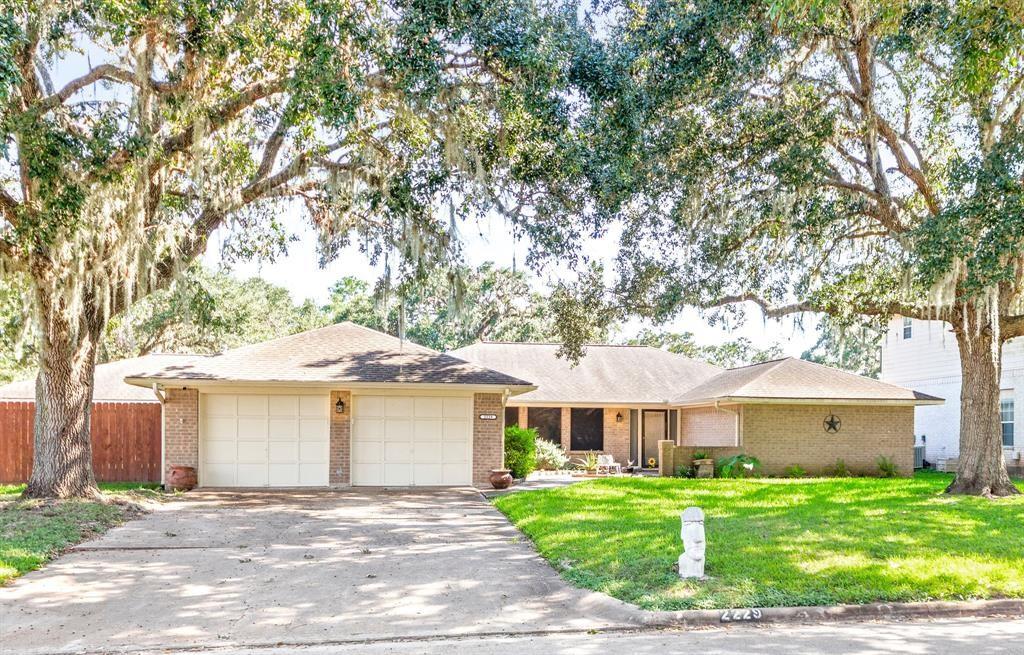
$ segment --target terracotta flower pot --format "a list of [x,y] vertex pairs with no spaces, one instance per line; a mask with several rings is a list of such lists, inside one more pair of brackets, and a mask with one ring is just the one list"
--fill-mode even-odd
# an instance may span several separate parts
[[494,489],[505,489],[511,486],[513,482],[513,478],[510,471],[506,469],[495,469],[490,472],[489,480]]
[[171,466],[166,486],[169,490],[176,491],[187,491],[197,487],[197,473],[195,467],[179,466]]

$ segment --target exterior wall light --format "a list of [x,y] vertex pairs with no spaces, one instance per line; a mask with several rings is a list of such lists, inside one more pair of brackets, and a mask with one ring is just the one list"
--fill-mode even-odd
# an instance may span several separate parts
[[335,404],[335,410],[337,414],[344,414],[345,410],[345,405],[344,401],[339,398]]
[[619,423],[623,422],[623,416],[621,412],[617,412],[615,418],[615,422]]

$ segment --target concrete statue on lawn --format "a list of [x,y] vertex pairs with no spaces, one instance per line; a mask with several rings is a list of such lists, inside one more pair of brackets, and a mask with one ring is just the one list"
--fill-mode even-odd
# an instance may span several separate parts
[[704,577],[705,556],[706,548],[703,510],[698,507],[688,507],[681,514],[681,536],[684,546],[684,551],[680,556],[678,562],[679,576],[684,579]]

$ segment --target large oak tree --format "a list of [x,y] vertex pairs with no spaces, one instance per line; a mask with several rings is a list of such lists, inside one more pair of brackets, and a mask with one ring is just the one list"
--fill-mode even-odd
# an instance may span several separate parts
[[321,230],[321,257],[332,258],[351,244],[384,261],[391,279],[415,277],[459,259],[453,224],[497,206],[512,213],[531,204],[530,187],[551,163],[537,144],[558,142],[566,106],[551,89],[559,86],[567,48],[559,41],[576,19],[527,2],[380,0],[171,0],[167,2],[14,0],[0,18],[0,268],[28,278],[38,354],[34,464],[26,495],[63,497],[95,494],[89,439],[90,403],[97,349],[108,320],[148,293],[167,285],[203,251],[212,232],[225,226],[244,238],[236,248],[266,253],[289,229],[288,216],[303,214]]
[[774,0],[645,0],[607,3],[603,26],[577,64],[581,84],[594,109],[580,123],[591,135],[593,156],[587,175],[595,187],[597,221],[623,220],[618,284],[599,295],[591,275],[578,287],[587,316],[610,317],[614,311],[594,312],[595,298],[626,311],[666,320],[685,305],[713,308],[712,315],[735,312],[754,302],[769,319],[800,312],[824,312],[850,324],[862,315],[883,319],[896,315],[946,322],[959,347],[963,379],[959,470],[949,492],[997,495],[1018,493],[1005,472],[998,411],[1002,345],[1024,334],[1024,21],[1018,3],[959,1]]

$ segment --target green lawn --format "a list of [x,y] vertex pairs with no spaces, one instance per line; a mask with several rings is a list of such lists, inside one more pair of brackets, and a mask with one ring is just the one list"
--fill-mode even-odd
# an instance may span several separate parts
[[0,584],[4,584],[23,573],[36,569],[66,548],[98,534],[126,520],[140,510],[129,501],[141,495],[154,495],[158,485],[131,483],[100,484],[101,490],[110,496],[110,500],[123,502],[67,501],[47,502],[18,500],[25,485],[0,485]]
[[[946,496],[941,492],[951,476],[924,472],[911,479],[801,479],[701,480],[666,478],[610,478],[553,489],[511,494],[496,499],[494,504],[533,540],[541,554],[570,582],[652,610],[783,606],[1024,596],[1024,496],[997,500]],[[681,550],[679,511],[693,504],[705,509],[708,549],[705,581],[680,581],[674,569]]]

